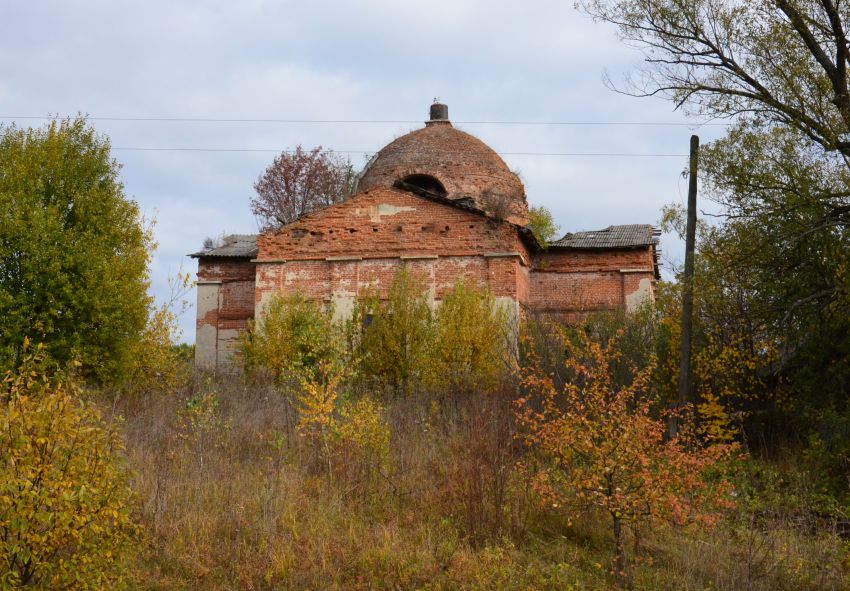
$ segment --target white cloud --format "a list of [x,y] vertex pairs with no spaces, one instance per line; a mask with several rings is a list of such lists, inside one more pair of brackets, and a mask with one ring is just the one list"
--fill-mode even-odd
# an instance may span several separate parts
[[[664,100],[635,100],[609,91],[601,82],[602,71],[626,72],[639,57],[616,39],[611,29],[573,11],[572,3],[559,0],[514,1],[460,0],[261,1],[228,2],[155,0],[143,3],[57,0],[9,4],[0,25],[0,115],[70,114],[80,111],[96,116],[167,116],[245,118],[424,120],[433,96],[448,102],[454,120],[619,121],[683,121]],[[248,205],[253,182],[273,157],[272,153],[115,151],[122,163],[127,192],[149,215],[156,210],[158,250],[152,272],[154,294],[161,298],[167,293],[167,278],[207,235],[256,230]],[[505,156],[510,167],[521,169],[531,201],[551,208],[564,231],[602,227],[611,223],[654,222],[662,204],[681,199],[679,175],[685,158],[638,158]],[[96,127],[110,136],[115,147],[285,148],[300,144],[346,150],[375,150],[419,124],[289,124],[96,121]],[[463,125],[501,152],[610,152],[685,153],[691,130],[679,127],[513,126]],[[187,338],[193,338],[191,313],[183,320]],[[701,130],[706,139],[718,129]],[[363,157],[351,155],[358,166]]]

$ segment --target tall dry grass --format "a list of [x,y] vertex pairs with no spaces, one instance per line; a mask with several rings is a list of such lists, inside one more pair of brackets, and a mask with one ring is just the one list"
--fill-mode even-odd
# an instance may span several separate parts
[[[607,525],[591,516],[577,516],[572,525],[543,508],[514,467],[522,452],[514,439],[510,392],[463,394],[424,390],[386,403],[385,416],[392,433],[388,458],[377,465],[347,449],[336,450],[329,463],[311,439],[298,435],[296,411],[286,390],[267,381],[197,374],[178,393],[153,399],[111,400],[110,411],[124,417],[123,427],[145,541],[136,558],[133,587],[141,590],[170,589],[603,589],[611,588]],[[728,522],[711,532],[671,530],[660,526],[640,534],[634,584],[643,589],[850,589],[847,545],[835,533],[792,526],[787,520],[748,525],[746,515],[729,516]]]

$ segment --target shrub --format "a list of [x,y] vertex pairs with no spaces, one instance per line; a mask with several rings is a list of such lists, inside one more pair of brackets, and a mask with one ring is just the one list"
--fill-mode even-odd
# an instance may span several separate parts
[[491,293],[486,289],[468,285],[460,279],[445,296],[436,311],[432,312],[428,293],[420,280],[407,269],[401,268],[396,272],[386,301],[382,301],[373,293],[361,293],[352,323],[352,347],[356,349],[363,377],[374,383],[389,386],[397,392],[409,393],[414,384],[451,387],[458,390],[491,389],[497,386],[505,371],[508,352],[508,319],[505,311],[497,306]]
[[0,390],[0,552],[0,589],[12,589],[24,587],[39,589],[99,589],[120,587],[123,581],[125,556],[136,531],[129,514],[130,492],[127,475],[120,465],[121,442],[116,433],[105,425],[94,407],[80,401],[72,384],[49,380],[43,370],[44,347],[39,346],[35,353],[26,352],[23,363],[16,372],[7,372]]
[[273,296],[266,308],[263,317],[246,332],[242,341],[243,360],[248,370],[265,368],[271,372],[278,383],[290,377],[314,380],[318,378],[320,364],[338,362],[343,346],[340,329],[333,323],[331,314],[323,309],[320,303],[310,300],[299,294],[283,294]]
[[342,405],[336,422],[335,441],[340,458],[339,464],[347,470],[349,478],[369,478],[383,468],[388,459],[391,430],[384,416],[384,409],[382,405],[369,396],[362,396],[356,399],[348,401]]
[[316,446],[329,475],[344,470],[350,477],[370,475],[382,467],[389,449],[390,431],[383,417],[383,407],[366,394],[353,399],[345,395],[344,383],[350,374],[346,368],[340,365],[322,364],[318,370],[318,378],[314,380],[303,379],[295,397],[299,413],[297,427],[298,432]]
[[162,393],[173,393],[186,378],[190,366],[184,350],[176,345],[176,339],[178,332],[177,317],[167,305],[157,308],[151,308],[147,324],[139,338],[129,346],[130,356],[127,366],[127,376],[121,385],[121,390],[133,396],[155,392]]
[[432,375],[439,382],[447,382],[453,387],[468,391],[477,388],[490,389],[496,386],[506,367],[508,328],[506,311],[497,306],[490,290],[469,286],[461,280],[456,283],[453,288],[443,299],[435,314],[434,341],[432,358],[437,367]]
[[193,346],[177,343],[182,331],[179,326],[179,317],[185,312],[189,305],[185,297],[194,284],[191,279],[191,274],[180,270],[176,275],[169,277],[170,298],[159,306],[149,305],[147,324],[139,336],[130,346],[126,378],[121,385],[120,390],[133,396],[152,392],[173,394],[186,379],[194,353]]
[[529,221],[527,226],[541,245],[546,249],[552,240],[556,239],[559,231],[559,226],[555,223],[551,212],[546,207],[542,206],[534,206],[529,209]]

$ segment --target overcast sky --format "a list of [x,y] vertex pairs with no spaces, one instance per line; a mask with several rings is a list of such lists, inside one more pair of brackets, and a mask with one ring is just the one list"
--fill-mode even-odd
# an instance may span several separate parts
[[[152,266],[153,293],[161,300],[168,294],[167,279],[181,267],[194,271],[197,264],[185,254],[198,250],[205,237],[228,233],[255,233],[257,226],[248,206],[254,182],[280,149],[319,146],[349,153],[355,167],[394,138],[420,126],[435,96],[448,104],[453,121],[692,123],[661,99],[636,99],[610,91],[602,81],[605,70],[616,80],[639,64],[640,55],[618,41],[612,29],[573,10],[573,1],[413,0],[210,1],[150,0],[145,2],[5,0],[0,27],[0,117],[27,127],[45,123],[25,116],[88,114],[96,128],[111,138],[115,156],[121,163],[126,192],[156,224],[157,249]],[[686,156],[570,156],[550,154],[686,154],[692,127],[679,125],[541,125],[456,123],[492,146],[523,179],[530,204],[549,207],[563,232],[602,228],[611,224],[657,223],[663,204],[684,201]],[[325,120],[372,121],[368,123],[109,121],[97,117]],[[681,247],[670,236],[663,237],[664,259],[681,259]],[[126,148],[260,149],[269,151],[139,151]],[[184,340],[194,342],[194,309],[183,316]],[[697,128],[703,142],[718,136],[723,127]]]

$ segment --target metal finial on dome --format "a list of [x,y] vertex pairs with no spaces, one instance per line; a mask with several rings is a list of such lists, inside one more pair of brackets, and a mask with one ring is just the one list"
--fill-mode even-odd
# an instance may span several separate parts
[[448,111],[448,107],[446,104],[435,102],[430,107],[430,121],[449,121]]

